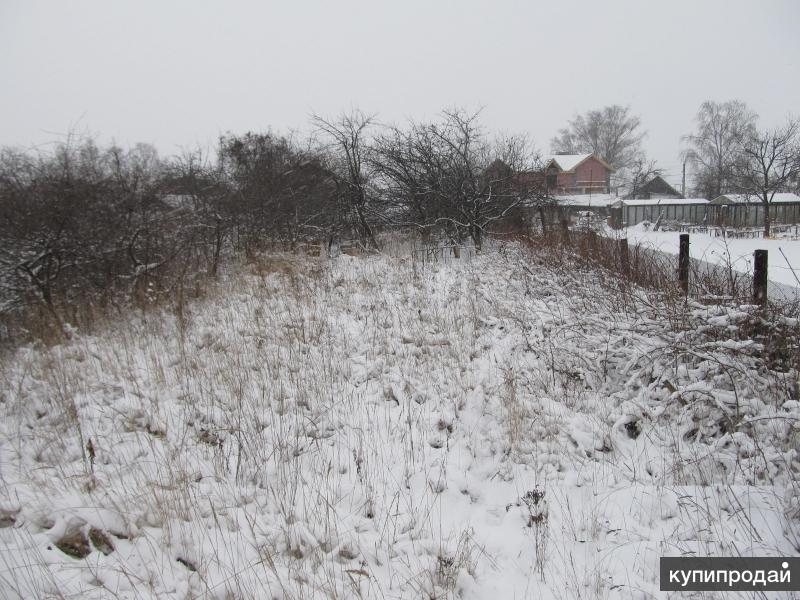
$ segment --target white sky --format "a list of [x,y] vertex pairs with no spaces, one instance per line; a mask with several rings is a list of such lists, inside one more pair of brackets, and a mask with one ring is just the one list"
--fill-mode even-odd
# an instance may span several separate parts
[[180,146],[210,145],[225,131],[306,128],[311,112],[331,115],[356,106],[388,122],[431,117],[444,107],[484,108],[483,121],[491,129],[530,134],[538,148],[547,153],[551,137],[576,113],[614,103],[632,106],[649,133],[644,148],[665,167],[671,183],[680,181],[680,136],[693,129],[693,118],[702,100],[743,99],[762,116],[761,125],[777,125],[790,114],[800,115],[800,0],[548,1],[306,1],[258,2],[190,0],[71,1],[0,0],[0,145],[35,145],[56,139],[72,128],[124,144],[141,141],[155,144],[163,154],[176,153]]

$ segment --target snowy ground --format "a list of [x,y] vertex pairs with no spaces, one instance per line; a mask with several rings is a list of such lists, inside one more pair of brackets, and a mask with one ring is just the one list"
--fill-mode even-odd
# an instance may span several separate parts
[[[756,249],[768,249],[768,274],[770,280],[789,286],[800,287],[800,250],[800,240],[787,238],[781,239],[737,239],[692,233],[690,237],[690,254],[693,258],[736,270],[745,273],[752,274],[753,266],[753,254]],[[680,232],[654,231],[648,230],[640,224],[626,229],[623,234],[631,241],[650,246],[662,251],[678,255]]]
[[600,285],[601,276],[545,262],[515,246],[505,246],[468,259],[422,264],[403,257],[265,258],[221,283],[207,298],[178,311],[119,323],[98,336],[75,334],[71,342],[48,349],[25,347],[5,359],[0,370],[0,598],[643,598],[658,597],[658,558],[663,555],[797,555],[800,550],[797,491],[800,402],[791,399],[798,374],[771,372],[747,331],[751,309],[691,305],[679,311],[639,292],[615,292]]

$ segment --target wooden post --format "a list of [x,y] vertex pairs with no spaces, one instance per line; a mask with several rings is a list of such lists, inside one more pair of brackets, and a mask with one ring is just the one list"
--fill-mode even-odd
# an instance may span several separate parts
[[628,242],[627,238],[622,238],[617,241],[618,247],[618,251],[620,259],[620,265],[621,271],[624,276],[628,276],[630,272],[629,253]]
[[768,264],[768,250],[755,250],[754,255],[753,293],[753,300],[755,304],[765,305],[767,301]]
[[596,231],[589,229],[586,236],[588,250],[589,254],[593,255],[596,247]]
[[569,228],[569,221],[568,217],[561,219],[561,226],[563,237],[563,242],[568,245],[570,241]]
[[684,295],[688,295],[689,273],[689,234],[680,234],[679,258],[678,271],[680,285],[683,291]]

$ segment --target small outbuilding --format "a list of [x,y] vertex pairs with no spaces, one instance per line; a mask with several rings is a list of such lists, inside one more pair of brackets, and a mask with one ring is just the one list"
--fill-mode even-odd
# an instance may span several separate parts
[[[758,196],[751,194],[725,194],[713,199],[709,208],[709,224],[718,226],[733,227],[758,227],[764,225],[764,204]],[[800,220],[800,197],[796,193],[775,193],[769,204],[771,222],[777,224],[798,224]]]
[[654,199],[632,199],[620,200],[610,206],[612,227],[626,227],[635,225],[644,221],[655,222],[659,220],[698,225],[706,223],[709,201],[703,198],[658,198]]

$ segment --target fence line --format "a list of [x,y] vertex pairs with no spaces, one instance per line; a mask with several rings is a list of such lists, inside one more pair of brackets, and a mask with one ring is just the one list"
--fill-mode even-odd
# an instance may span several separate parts
[[755,304],[766,304],[768,299],[768,250],[756,250],[754,254],[755,269],[752,277],[732,269],[691,258],[689,251],[691,241],[688,233],[681,234],[677,256],[637,244],[629,247],[627,238],[612,238],[600,235],[595,231],[572,231],[560,237],[560,243],[571,247],[587,259],[619,274],[624,278],[644,286],[662,288],[665,283],[674,282],[675,289],[687,297],[692,296],[707,302],[717,302],[736,299],[751,301]]
[[[755,239],[764,237],[764,231],[763,227],[758,227],[731,229],[717,226],[701,225],[681,224],[679,230],[683,232],[709,235],[713,237],[721,237],[737,239]],[[796,237],[800,236],[800,226],[796,225],[771,225],[771,234],[788,233]]]
[[416,262],[427,263],[440,262],[444,262],[455,259],[470,259],[474,250],[472,247],[456,244],[448,244],[446,245],[426,246],[419,248],[413,248],[411,251],[412,259]]

